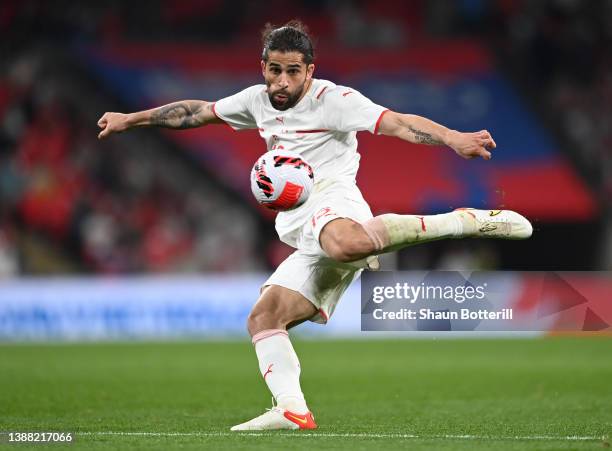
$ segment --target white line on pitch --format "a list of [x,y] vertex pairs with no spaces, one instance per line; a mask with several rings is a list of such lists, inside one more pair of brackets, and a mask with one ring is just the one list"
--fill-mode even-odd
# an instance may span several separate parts
[[591,436],[554,436],[544,435],[522,436],[464,435],[420,435],[396,433],[311,433],[307,432],[299,433],[249,432],[132,432],[110,431],[98,431],[96,432],[76,432],[75,435],[96,436],[106,436],[110,435],[123,436],[178,437],[184,436],[211,437],[247,436],[258,437],[298,437],[302,438],[315,437],[366,438],[434,439],[490,440],[543,441],[595,441],[607,439],[605,437]]

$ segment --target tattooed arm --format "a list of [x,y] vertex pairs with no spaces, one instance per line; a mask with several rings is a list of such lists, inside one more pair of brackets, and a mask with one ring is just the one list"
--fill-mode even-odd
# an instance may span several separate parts
[[445,145],[452,148],[460,156],[467,159],[480,156],[487,160],[491,158],[490,149],[494,149],[496,145],[489,132],[485,130],[473,133],[464,133],[449,129],[439,124],[421,116],[397,113],[392,111],[387,111],[382,118],[378,129],[382,135],[393,136],[414,143],[432,145]]
[[102,129],[98,136],[99,139],[105,138],[113,133],[119,133],[134,127],[155,126],[176,129],[180,129],[193,128],[215,123],[223,123],[220,119],[215,116],[213,109],[213,103],[197,100],[184,100],[149,110],[126,114],[113,112],[108,112],[103,115],[98,122],[98,126]]

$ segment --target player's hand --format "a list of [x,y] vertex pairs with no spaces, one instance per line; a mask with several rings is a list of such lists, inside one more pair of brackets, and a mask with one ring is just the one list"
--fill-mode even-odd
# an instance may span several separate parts
[[481,157],[486,160],[492,159],[490,150],[496,148],[496,144],[491,135],[487,130],[482,130],[482,131],[470,133],[464,133],[453,131],[448,139],[448,145],[460,156],[466,159]]
[[131,127],[128,121],[129,114],[127,114],[112,112],[106,112],[99,120],[97,124],[102,129],[98,136],[98,139],[103,139],[114,133],[120,133],[126,130]]

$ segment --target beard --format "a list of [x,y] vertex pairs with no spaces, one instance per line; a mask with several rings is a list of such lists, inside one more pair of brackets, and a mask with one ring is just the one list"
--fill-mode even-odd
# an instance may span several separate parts
[[[291,94],[286,91],[282,90],[278,90],[274,92],[270,92],[270,86],[268,86],[268,94],[270,102],[275,109],[282,111],[284,111],[294,106],[298,101],[303,93],[305,82],[292,94]],[[280,98],[276,97],[280,95]]]

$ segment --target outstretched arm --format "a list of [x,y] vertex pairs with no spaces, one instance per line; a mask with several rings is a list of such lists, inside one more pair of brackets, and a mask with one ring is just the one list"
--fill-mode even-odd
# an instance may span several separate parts
[[113,112],[107,112],[102,116],[98,122],[98,126],[102,129],[98,136],[100,140],[114,133],[119,133],[134,127],[155,126],[176,129],[180,129],[193,128],[215,123],[222,123],[222,121],[215,116],[213,109],[213,103],[199,100],[183,100],[149,110],[126,114]]
[[464,133],[449,129],[426,118],[416,115],[404,114],[388,111],[382,117],[379,127],[380,134],[394,136],[412,143],[434,145],[445,145],[452,148],[461,157],[468,159],[480,156],[486,160],[492,158],[489,150],[495,148],[496,144],[488,131],[484,130],[472,133]]

